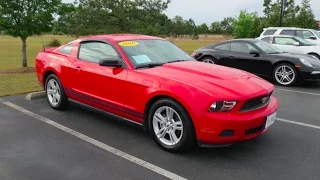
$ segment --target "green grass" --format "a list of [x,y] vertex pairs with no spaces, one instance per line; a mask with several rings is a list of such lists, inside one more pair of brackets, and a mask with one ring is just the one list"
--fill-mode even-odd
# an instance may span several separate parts
[[[15,38],[8,36],[0,36],[0,97],[27,93],[42,90],[38,83],[34,69],[30,68],[26,69],[21,68],[22,64],[22,46],[20,38]],[[27,53],[28,67],[35,67],[35,58],[37,54],[42,48],[44,43],[46,44],[54,38],[59,40],[62,44],[75,39],[71,37],[65,36],[46,35],[41,37],[43,38],[37,36],[28,38],[27,41]],[[221,36],[217,35],[218,36],[213,35],[213,36],[202,37],[198,40],[192,40],[187,38],[173,39],[168,39],[172,42],[181,48],[188,53],[192,53],[196,49],[211,44],[225,40],[225,38]]]

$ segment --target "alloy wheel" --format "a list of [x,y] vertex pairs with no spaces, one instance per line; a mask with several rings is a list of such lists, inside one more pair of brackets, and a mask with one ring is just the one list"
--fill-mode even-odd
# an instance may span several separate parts
[[47,95],[49,102],[52,106],[57,106],[59,103],[61,99],[61,94],[60,87],[58,83],[55,79],[50,79],[47,84]]
[[295,73],[294,69],[292,69],[292,67],[286,65],[282,65],[278,67],[277,68],[275,71],[275,78],[278,83],[284,85],[289,85],[293,83],[295,79],[296,74]]
[[207,58],[203,60],[203,62],[211,64],[215,64],[215,62],[211,59]]
[[159,141],[164,144],[168,146],[173,146],[177,144],[181,141],[183,134],[183,123],[179,115],[173,108],[166,106],[162,106],[155,111],[152,121],[154,132]]

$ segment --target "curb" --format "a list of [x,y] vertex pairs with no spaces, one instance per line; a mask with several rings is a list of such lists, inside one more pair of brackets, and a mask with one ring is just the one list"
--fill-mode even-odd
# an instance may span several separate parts
[[45,91],[40,91],[42,92],[35,92],[27,94],[26,99],[30,101],[32,100],[41,99],[46,97]]

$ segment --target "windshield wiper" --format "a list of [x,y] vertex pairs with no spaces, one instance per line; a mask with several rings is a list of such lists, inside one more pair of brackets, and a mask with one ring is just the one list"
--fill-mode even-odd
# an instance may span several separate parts
[[182,62],[185,61],[192,61],[190,60],[177,60],[173,61],[166,62],[169,63]]
[[136,66],[136,69],[149,68],[158,67],[156,66],[161,66],[165,63],[147,63],[149,64],[145,64]]
[[285,52],[272,52],[270,53],[268,54],[274,54],[287,53]]

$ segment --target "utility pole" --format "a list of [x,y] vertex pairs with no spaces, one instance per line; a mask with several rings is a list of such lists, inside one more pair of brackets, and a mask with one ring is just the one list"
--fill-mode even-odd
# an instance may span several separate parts
[[281,7],[280,20],[280,27],[284,26],[283,25],[283,21],[284,7],[284,0],[281,0]]

